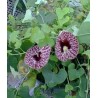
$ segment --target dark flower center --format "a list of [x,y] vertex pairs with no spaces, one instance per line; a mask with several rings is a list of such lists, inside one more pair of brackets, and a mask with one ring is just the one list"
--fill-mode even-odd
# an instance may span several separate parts
[[37,61],[39,61],[41,58],[40,54],[41,56],[41,52],[38,53],[32,57]]
[[61,48],[61,52],[64,52],[64,47],[67,47],[69,50],[71,47],[71,46],[69,42],[70,41],[65,40],[63,41],[61,41],[60,44]]

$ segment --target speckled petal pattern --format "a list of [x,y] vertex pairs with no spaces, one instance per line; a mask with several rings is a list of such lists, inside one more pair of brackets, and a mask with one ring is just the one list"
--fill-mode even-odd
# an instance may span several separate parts
[[[77,39],[72,33],[64,31],[61,31],[56,40],[55,51],[55,53],[57,57],[60,61],[65,61],[73,59],[77,56],[79,49],[79,44]],[[64,52],[64,47],[65,47],[69,48],[65,51]]]

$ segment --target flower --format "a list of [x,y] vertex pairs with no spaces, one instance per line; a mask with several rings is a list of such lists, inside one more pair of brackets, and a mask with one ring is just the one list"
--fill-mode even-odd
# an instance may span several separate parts
[[56,40],[55,51],[55,53],[57,57],[60,61],[65,61],[73,59],[77,56],[79,48],[79,44],[77,39],[72,33],[64,31],[61,31]]
[[25,64],[26,64],[30,67],[34,69],[38,69],[36,70],[40,69],[46,65],[49,59],[50,54],[51,50],[50,46],[45,46],[41,48],[37,45],[35,45],[35,46],[30,48],[30,49],[27,50],[24,60]]

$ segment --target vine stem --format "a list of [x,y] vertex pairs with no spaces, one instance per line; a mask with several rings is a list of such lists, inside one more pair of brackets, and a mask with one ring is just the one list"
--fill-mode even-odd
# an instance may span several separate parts
[[27,53],[25,52],[21,53],[15,54],[10,53],[10,55],[21,55]]
[[15,86],[16,89],[17,87],[18,83],[19,85],[18,89],[20,86],[21,86],[25,79],[31,71],[30,69],[27,74],[19,81],[18,82]]
[[[23,80],[18,81],[18,82],[15,86],[16,90],[17,90],[15,94],[15,98],[16,98],[16,97],[18,93],[19,87],[21,86],[25,79],[31,71],[30,69],[27,74],[21,79]],[[18,83],[19,85],[17,89],[17,87]]]
[[[26,53],[21,47],[20,49],[24,52],[21,53],[15,49],[13,50],[16,52],[18,53],[12,54],[14,53],[10,53],[10,55],[21,55]],[[8,46],[11,48],[12,48],[10,45]]]
[[80,36],[89,35],[89,33],[85,34],[77,35]]
[[69,80],[67,76],[67,81],[69,85]]
[[[86,74],[85,72],[85,74],[87,81],[87,85],[86,94],[86,98],[88,97],[88,76]],[[79,58],[76,58],[78,63],[81,68],[82,68],[82,67],[78,59]],[[80,82],[81,84],[81,81]]]
[[86,75],[87,83],[87,87],[86,94],[86,98],[88,98],[88,86],[89,88],[88,83],[88,77]]
[[40,16],[44,24],[45,24],[45,22],[41,14],[39,13]]

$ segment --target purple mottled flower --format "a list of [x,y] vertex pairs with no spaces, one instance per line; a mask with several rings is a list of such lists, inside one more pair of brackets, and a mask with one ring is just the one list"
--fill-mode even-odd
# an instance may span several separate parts
[[27,50],[24,60],[25,63],[30,67],[37,70],[40,69],[45,66],[48,62],[51,50],[50,46],[45,46],[41,48],[37,45],[35,45],[35,46]]
[[61,31],[56,40],[55,51],[55,53],[57,57],[60,61],[65,61],[73,59],[77,56],[79,48],[79,44],[77,39],[72,33],[64,31]]

